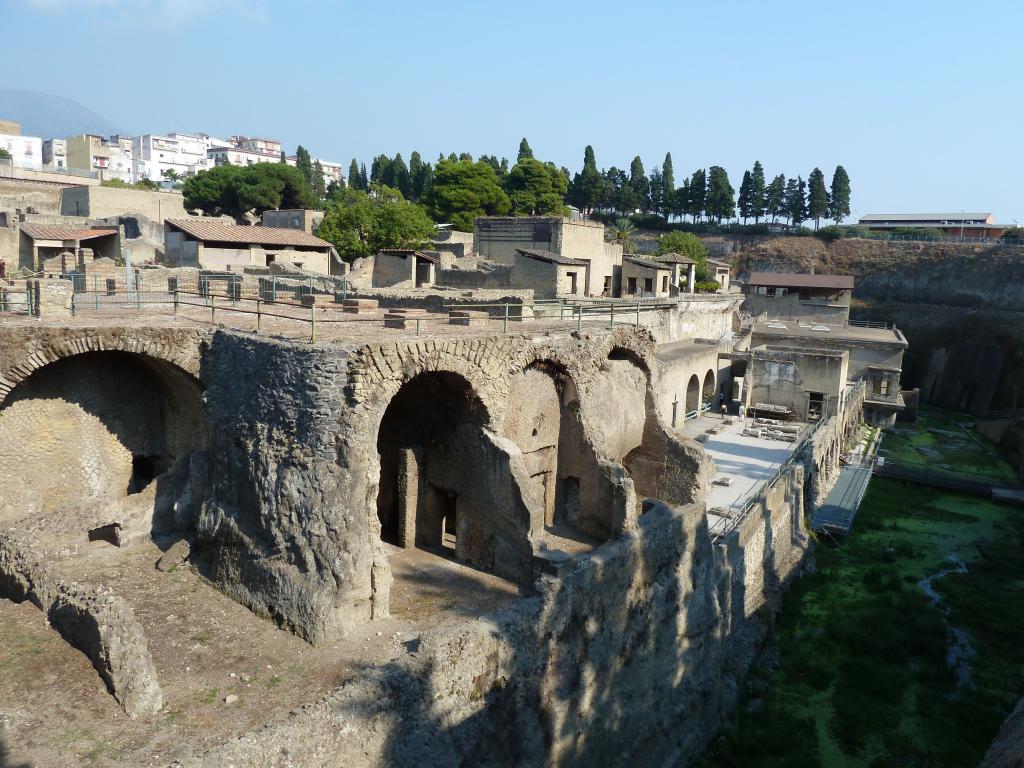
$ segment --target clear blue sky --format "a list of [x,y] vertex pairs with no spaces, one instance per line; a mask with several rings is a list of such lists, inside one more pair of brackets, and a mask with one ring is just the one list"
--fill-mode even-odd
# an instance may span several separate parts
[[473,1],[355,0],[0,0],[3,85],[73,97],[130,133],[180,131],[266,135],[340,162],[418,149],[427,160],[451,151],[514,157],[520,137],[527,136],[537,157],[578,170],[585,144],[594,145],[599,166],[625,166],[639,153],[648,169],[671,150],[678,182],[696,167],[723,164],[737,188],[743,171],[759,158],[769,174],[804,175],[819,165],[829,180],[835,164],[843,163],[852,177],[854,213],[991,209],[1001,221],[1024,220],[1022,100],[1024,4],[1017,0],[812,2],[749,0],[622,2],[566,0]]

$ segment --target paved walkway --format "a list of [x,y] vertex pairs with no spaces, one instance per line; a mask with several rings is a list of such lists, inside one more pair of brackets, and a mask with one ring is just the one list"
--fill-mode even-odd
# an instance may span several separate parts
[[869,458],[867,463],[850,464],[842,469],[836,483],[830,492],[825,502],[817,511],[812,521],[812,530],[845,535],[849,532],[872,475],[872,462]]

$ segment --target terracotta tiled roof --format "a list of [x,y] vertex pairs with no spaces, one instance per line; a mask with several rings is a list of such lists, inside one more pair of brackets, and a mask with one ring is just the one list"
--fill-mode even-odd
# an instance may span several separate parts
[[[624,256],[623,259],[635,265],[645,268],[657,270],[663,270],[667,271],[671,269],[671,266],[669,262],[653,261],[632,256]],[[683,263],[691,263],[689,262],[680,262]]]
[[269,246],[306,246],[322,248],[331,248],[331,243],[298,229],[242,226],[205,221],[200,217],[189,219],[168,219],[166,223],[195,239],[206,242],[225,242],[243,244],[253,244]]
[[81,241],[97,237],[113,235],[117,233],[117,229],[110,229],[80,228],[34,224],[23,224],[20,230],[34,239],[41,240]]
[[817,288],[841,290],[854,290],[854,277],[846,275],[810,274],[800,273],[752,272],[747,285],[771,287],[802,288]]
[[529,249],[515,249],[520,253],[531,258],[556,264],[570,266],[588,266],[589,260],[568,257],[549,251]]
[[655,257],[655,261],[670,264],[683,264],[685,265],[696,264],[696,261],[690,258],[675,252],[669,252]]

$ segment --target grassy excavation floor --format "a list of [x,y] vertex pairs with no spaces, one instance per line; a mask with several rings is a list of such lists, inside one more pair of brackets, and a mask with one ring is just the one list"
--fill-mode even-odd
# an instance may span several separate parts
[[[817,570],[791,587],[774,627],[772,644],[751,675],[735,720],[698,764],[703,768],[729,766],[780,768],[823,766],[830,768],[960,768],[977,765],[1005,717],[1024,693],[1024,509],[889,479],[873,479],[850,537],[839,546],[822,543],[815,551]],[[961,685],[947,659],[951,637],[947,623],[965,634],[972,650],[965,663],[969,679]],[[948,569],[949,573],[930,582],[949,615],[931,601],[918,582]],[[890,545],[896,560],[887,563],[883,556]],[[951,556],[967,564],[962,574]]]
[[971,416],[922,405],[916,425],[898,425],[895,431],[885,436],[879,453],[886,461],[909,467],[924,469],[947,476],[977,481],[1014,484],[1018,481],[1015,471],[999,454],[995,445],[965,426],[971,423]]

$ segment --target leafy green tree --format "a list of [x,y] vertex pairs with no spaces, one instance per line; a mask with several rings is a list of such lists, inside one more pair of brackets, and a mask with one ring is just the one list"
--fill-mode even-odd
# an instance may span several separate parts
[[352,189],[366,191],[361,183],[359,167],[357,161],[354,157],[350,164],[348,175],[348,186]]
[[684,178],[683,185],[674,191],[672,201],[672,212],[678,219],[682,219],[688,212],[689,208],[690,190],[690,180]]
[[636,227],[628,218],[620,218],[615,221],[610,233],[612,242],[622,246],[624,254],[631,254],[635,252],[635,245],[634,238]]
[[801,176],[794,179],[790,179],[786,181],[785,202],[785,209],[789,222],[795,226],[799,226],[807,217],[806,185]]
[[674,195],[675,191],[674,174],[671,152],[668,152],[665,157],[662,168],[662,188],[661,211],[667,222],[674,210]]
[[5,148],[0,148],[0,159],[10,160],[12,157],[11,153]]
[[313,165],[313,177],[311,187],[313,193],[317,199],[323,199],[326,195],[326,186],[324,178],[324,170],[320,160],[316,160]]
[[732,218],[735,214],[735,206],[734,191],[729,181],[727,173],[722,166],[711,166],[708,173],[708,187],[705,208],[709,218],[714,218],[719,225],[722,220]]
[[373,255],[383,248],[416,248],[424,244],[434,232],[434,224],[421,207],[404,199],[399,191],[391,188],[374,186],[371,194],[350,188],[343,191],[327,208],[325,216],[315,234],[335,245],[340,255],[347,260]]
[[786,204],[786,179],[783,174],[779,174],[774,178],[767,188],[766,193],[766,214],[772,215],[772,223],[776,222],[779,216],[788,216]]
[[328,202],[339,200],[343,191],[345,188],[345,184],[336,180],[331,180],[331,182],[326,186],[325,197]]
[[609,206],[622,215],[630,215],[636,210],[637,204],[630,185],[627,173],[620,169],[613,167],[606,172],[606,187],[609,191]]
[[687,211],[692,217],[694,222],[697,222],[705,212],[707,201],[707,177],[706,172],[702,169],[697,169],[691,176],[689,187],[689,196],[687,202]]
[[765,216],[768,210],[766,182],[764,171],[760,161],[755,161],[751,174],[751,210],[756,224],[758,224],[761,217]]
[[512,206],[509,198],[499,183],[497,175],[492,167],[485,162],[454,161],[442,159],[437,162],[429,192],[425,196],[425,204],[430,215],[439,223],[451,223],[457,230],[472,231],[476,217],[507,214]]
[[197,208],[209,215],[229,214],[239,220],[248,211],[253,210],[258,215],[266,210],[280,208],[308,208],[317,205],[317,200],[299,169],[295,167],[278,163],[259,163],[245,167],[222,165],[199,173],[186,180],[182,188],[185,206],[190,209]]
[[739,210],[739,214],[744,220],[744,224],[750,218],[754,217],[753,184],[752,177],[750,171],[745,171],[740,185],[737,200],[737,205]]
[[836,167],[832,180],[829,211],[828,215],[838,226],[845,217],[850,215],[850,179],[844,167],[840,165]]
[[631,163],[629,178],[629,185],[634,202],[634,209],[639,208],[644,211],[649,211],[650,207],[650,191],[649,182],[645,172],[641,157],[635,156]]
[[568,180],[563,172],[551,163],[544,163],[532,158],[523,158],[510,170],[506,186],[513,210],[516,215],[564,215],[566,211],[564,201],[568,186]]
[[371,168],[367,186],[374,184],[386,186],[391,186],[386,182],[391,180],[392,176],[391,167],[391,159],[386,155],[382,154],[375,157],[371,163]]
[[296,152],[296,160],[295,167],[299,170],[309,187],[313,189],[314,183],[314,176],[312,160],[309,152],[302,145],[298,145]]
[[658,256],[673,252],[690,258],[706,269],[706,262],[708,254],[705,244],[695,235],[688,232],[673,231],[661,235],[658,240]]
[[534,154],[525,136],[520,143],[517,158],[517,163],[525,159],[534,159]]

